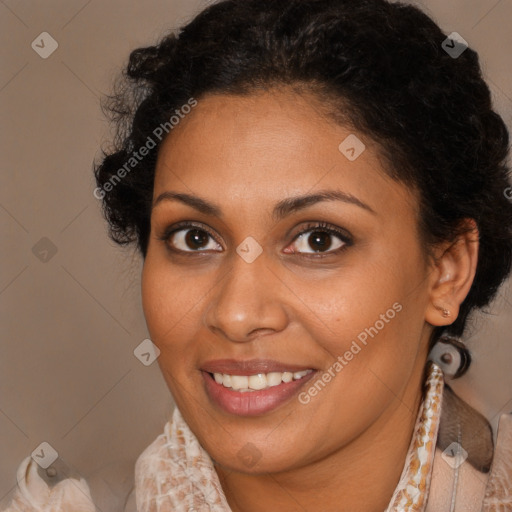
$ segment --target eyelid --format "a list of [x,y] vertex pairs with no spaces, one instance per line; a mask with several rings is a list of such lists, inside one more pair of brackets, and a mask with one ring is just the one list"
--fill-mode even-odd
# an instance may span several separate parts
[[299,232],[293,237],[292,244],[296,242],[300,237],[316,231],[329,233],[329,234],[338,238],[342,241],[343,245],[341,247],[323,252],[312,252],[304,253],[300,252],[292,253],[309,258],[315,258],[331,256],[339,253],[354,243],[352,235],[344,229],[322,221],[312,221],[301,227]]
[[[169,227],[165,228],[161,234],[157,235],[157,239],[166,243],[167,243],[171,236],[176,233],[183,230],[187,230],[195,228],[202,231],[206,232],[216,243],[222,247],[222,244],[217,240],[216,236],[211,228],[206,225],[202,223],[191,221],[181,221]],[[188,254],[200,253],[205,251],[185,251],[178,249],[170,249],[176,252]]]

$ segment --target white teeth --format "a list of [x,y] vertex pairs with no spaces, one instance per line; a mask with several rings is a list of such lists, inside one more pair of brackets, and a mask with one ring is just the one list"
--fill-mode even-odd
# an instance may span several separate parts
[[213,375],[217,384],[221,384],[225,387],[241,392],[248,392],[265,389],[279,385],[284,382],[285,383],[300,379],[314,371],[310,369],[297,372],[272,372],[265,374],[257,374],[249,376],[244,376],[215,373]]
[[267,381],[267,385],[270,387],[276,386],[282,383],[282,373],[280,372],[271,372],[266,375]]
[[[238,390],[245,389],[249,387],[249,378],[246,376],[231,376],[231,388],[235,390]],[[224,383],[225,376],[223,377],[223,381]]]
[[254,375],[251,375],[248,379],[248,383],[247,387],[254,390],[259,390],[263,389],[267,387],[267,379],[265,375],[266,374],[258,374]]
[[287,383],[292,381],[293,379],[293,373],[289,372],[284,372],[282,378],[283,382]]

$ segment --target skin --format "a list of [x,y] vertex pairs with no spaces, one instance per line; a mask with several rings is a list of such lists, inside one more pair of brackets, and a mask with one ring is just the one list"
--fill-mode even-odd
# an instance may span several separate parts
[[[316,511],[320,499],[323,511],[381,512],[388,504],[400,476],[419,407],[430,333],[434,326],[452,324],[471,285],[477,264],[478,234],[476,228],[454,241],[437,246],[432,259],[427,257],[418,233],[418,197],[415,191],[387,177],[378,147],[369,137],[320,115],[317,98],[283,88],[244,96],[208,95],[171,133],[160,149],[154,184],[154,200],[167,191],[196,195],[219,207],[222,217],[204,213],[177,200],[160,200],[151,214],[151,234],[142,275],[143,308],[151,338],[161,351],[159,366],[183,417],[211,457],[232,511]],[[307,406],[294,398],[269,413],[249,418],[226,414],[208,399],[199,367],[208,360],[266,358],[326,371],[362,331],[374,324],[396,302],[403,307]],[[323,190],[340,190],[359,199],[374,211],[342,201],[317,202],[277,220],[271,218],[274,205],[285,198],[314,193]],[[349,232],[354,242],[339,253],[333,252],[344,243],[333,234],[323,256],[310,236],[318,227],[297,238],[308,224],[322,221]],[[189,245],[181,238],[160,239],[167,228],[181,221],[192,221],[211,229],[215,239],[203,234],[204,245]],[[367,146],[355,161],[349,161],[337,147],[352,132]],[[254,262],[246,263],[235,250],[250,235],[264,250]],[[258,463],[249,468],[237,453],[250,442]],[[442,317],[441,308],[450,309],[450,318]],[[173,254],[169,246],[185,251]]]

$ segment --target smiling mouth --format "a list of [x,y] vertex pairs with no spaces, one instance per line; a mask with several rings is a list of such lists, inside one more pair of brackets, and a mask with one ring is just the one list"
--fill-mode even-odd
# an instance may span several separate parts
[[211,404],[225,412],[238,416],[257,416],[269,413],[291,401],[292,397],[298,393],[303,386],[314,377],[318,370],[307,365],[279,361],[271,359],[251,359],[247,360],[233,359],[218,359],[206,361],[199,366],[203,379],[204,389]]
[[220,373],[213,373],[209,372],[210,376],[214,379],[217,384],[220,384],[226,388],[243,393],[265,390],[279,385],[301,379],[313,372],[312,368],[307,370],[292,372],[278,372],[260,373],[252,375],[235,375]]
[[230,414],[248,417],[270,413],[281,406],[289,402],[309,380],[310,381],[318,371],[311,369],[295,369],[295,371],[274,371],[266,373],[253,373],[249,375],[237,375],[206,371],[202,371],[205,392],[213,405]]

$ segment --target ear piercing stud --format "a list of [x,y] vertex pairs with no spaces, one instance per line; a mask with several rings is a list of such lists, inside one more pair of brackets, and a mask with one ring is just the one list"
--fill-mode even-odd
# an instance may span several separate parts
[[447,318],[451,316],[451,314],[450,310],[447,309],[439,306],[435,306],[436,309],[442,312],[442,316],[445,318]]

